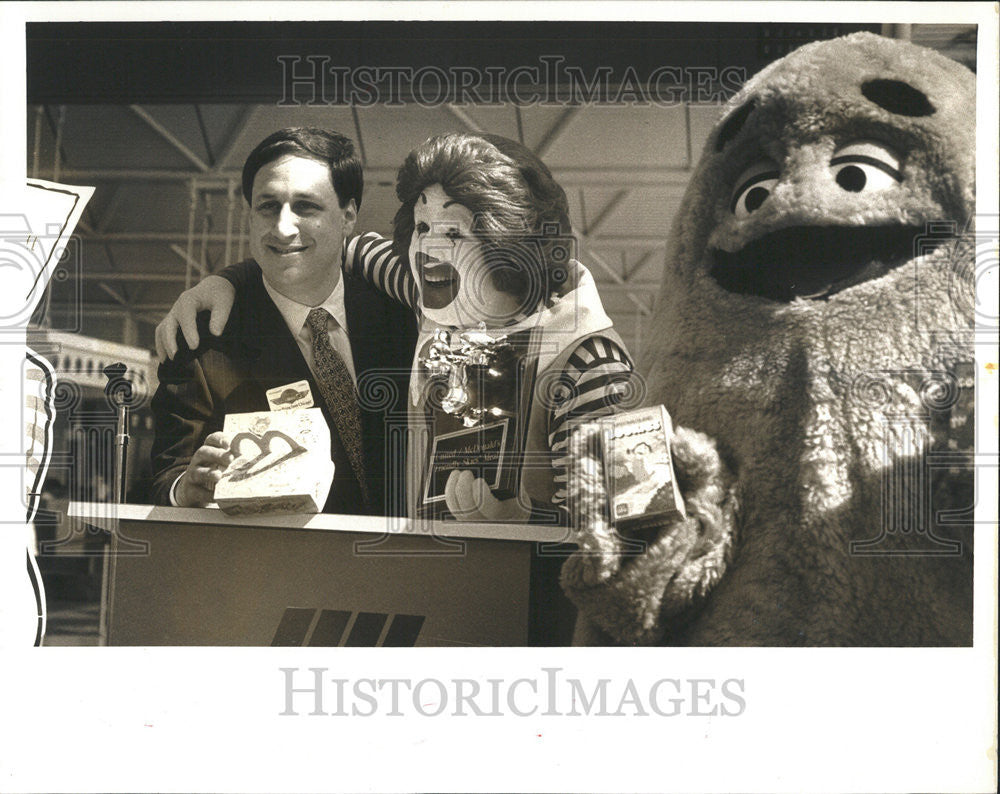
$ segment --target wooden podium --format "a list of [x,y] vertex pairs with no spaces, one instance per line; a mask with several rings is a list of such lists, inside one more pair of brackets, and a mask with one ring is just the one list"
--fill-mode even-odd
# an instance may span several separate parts
[[[425,522],[352,515],[228,516],[217,510],[118,504],[72,503],[68,515],[111,533],[106,591],[106,633],[110,645],[295,646],[519,646],[529,644],[531,624],[561,625],[560,635],[566,636],[566,604],[553,603],[551,582],[538,586],[538,549],[565,541],[567,530],[557,527],[447,522]],[[542,568],[552,572],[551,557]]]

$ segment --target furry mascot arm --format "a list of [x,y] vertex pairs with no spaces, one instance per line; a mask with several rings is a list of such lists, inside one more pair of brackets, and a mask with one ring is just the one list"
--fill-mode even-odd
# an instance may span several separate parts
[[645,530],[641,538],[623,538],[609,524],[602,462],[586,452],[595,448],[591,431],[580,430],[570,440],[574,468],[569,477],[570,503],[576,505],[575,534],[579,549],[564,564],[561,585],[580,611],[574,644],[657,644],[675,624],[682,624],[724,574],[736,535],[736,499],[733,479],[709,437],[687,428],[677,428],[671,442],[675,473],[685,499],[687,517],[670,520],[652,530]]

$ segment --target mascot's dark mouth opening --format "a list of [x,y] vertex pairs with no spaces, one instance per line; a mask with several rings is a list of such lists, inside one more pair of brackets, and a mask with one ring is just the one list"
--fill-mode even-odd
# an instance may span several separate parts
[[[773,232],[744,246],[741,250],[731,253],[716,249],[712,251],[713,261],[710,274],[721,287],[732,293],[754,295],[777,301],[788,302],[798,298],[821,300],[854,285],[879,277],[916,256],[928,253],[945,241],[940,237],[928,239],[922,236],[922,226],[882,226],[878,227],[793,227]],[[919,250],[915,248],[919,236]]]

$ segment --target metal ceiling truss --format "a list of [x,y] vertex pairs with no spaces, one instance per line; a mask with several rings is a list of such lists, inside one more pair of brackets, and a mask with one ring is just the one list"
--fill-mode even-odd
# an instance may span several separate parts
[[[79,224],[85,239],[103,246],[112,269],[80,273],[85,282],[95,282],[116,304],[94,307],[101,313],[124,317],[126,324],[151,323],[169,308],[169,303],[138,302],[139,294],[131,290],[158,284],[187,287],[221,265],[244,258],[247,242],[244,232],[247,209],[241,198],[241,172],[231,160],[262,111],[258,104],[242,108],[215,154],[200,106],[194,104],[199,140],[184,141],[148,108],[134,103],[127,108],[192,167],[188,168],[149,168],[93,169],[69,167],[62,145],[66,108],[38,107],[35,114],[35,147],[31,163],[32,176],[86,184],[115,185],[99,219]],[[666,244],[662,235],[602,234],[629,197],[645,188],[684,187],[690,174],[689,166],[573,166],[553,168],[553,175],[565,188],[578,190],[583,217],[579,238],[581,255],[599,277],[599,289],[607,295],[626,295],[636,311],[616,314],[639,320],[649,316],[653,308],[648,296],[659,286],[655,280],[634,278]],[[111,231],[114,220],[131,195],[124,185],[175,181],[186,185],[189,201],[187,231]],[[109,245],[117,243],[160,243],[184,264],[184,272],[117,270]],[[544,159],[575,120],[582,106],[568,106],[557,115],[537,137],[535,153]],[[394,183],[397,168],[367,164],[366,138],[357,109],[352,107],[354,137],[370,183]],[[583,197],[584,188],[618,188],[589,221]],[[468,109],[450,103],[442,107],[471,133],[484,131]],[[48,169],[40,160],[40,142],[46,117],[55,142],[53,162]],[[518,140],[526,141],[523,108],[514,104]],[[685,126],[690,140],[690,116],[685,107]],[[222,197],[224,219],[220,220],[218,198]],[[618,267],[612,265],[609,255],[621,261]],[[637,344],[640,322],[636,323]]]

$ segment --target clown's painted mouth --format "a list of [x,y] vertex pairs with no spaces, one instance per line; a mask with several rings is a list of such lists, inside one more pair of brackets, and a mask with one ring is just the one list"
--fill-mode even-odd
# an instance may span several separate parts
[[421,267],[421,298],[423,306],[430,309],[440,309],[449,305],[457,296],[461,280],[460,273],[449,262],[425,261]]
[[712,251],[713,261],[710,273],[720,286],[732,293],[754,295],[781,302],[788,302],[798,298],[817,300],[825,299],[847,288],[881,276],[918,255],[927,254],[947,238],[925,238],[921,226],[884,226],[879,227],[794,227],[780,230],[753,241],[737,252],[731,253],[716,249]]

